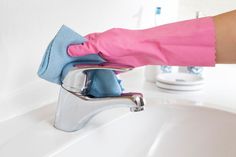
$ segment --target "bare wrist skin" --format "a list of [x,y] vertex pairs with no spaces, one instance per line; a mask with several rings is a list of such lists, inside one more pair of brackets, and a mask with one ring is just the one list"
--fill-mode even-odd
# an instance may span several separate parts
[[215,23],[216,35],[216,63],[223,64],[235,64],[236,62],[236,10],[233,11],[217,15],[213,17],[214,23]]

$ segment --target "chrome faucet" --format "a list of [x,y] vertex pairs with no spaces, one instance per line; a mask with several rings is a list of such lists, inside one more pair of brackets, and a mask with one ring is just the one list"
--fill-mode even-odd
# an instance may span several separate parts
[[64,79],[60,90],[56,115],[55,118],[54,126],[58,129],[69,132],[76,131],[84,127],[90,119],[100,112],[109,109],[119,107],[129,107],[131,112],[136,112],[144,110],[144,101],[142,93],[124,93],[120,96],[109,97],[101,98],[93,98],[85,94],[90,80],[88,76],[85,71],[90,70],[100,70],[98,69],[113,70],[119,72],[125,72],[131,70],[132,68],[125,66],[119,66],[110,64],[106,64],[102,63],[97,65],[77,65],[72,68],[68,73]]

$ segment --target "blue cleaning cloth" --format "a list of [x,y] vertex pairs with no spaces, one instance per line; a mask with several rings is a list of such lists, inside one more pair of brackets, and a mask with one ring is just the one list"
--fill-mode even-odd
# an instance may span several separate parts
[[[68,72],[74,65],[79,64],[97,64],[106,62],[100,56],[96,55],[89,55],[81,57],[72,57],[68,56],[67,51],[67,47],[72,44],[80,44],[86,41],[86,39],[66,26],[63,25],[48,46],[44,55],[42,61],[38,70],[38,76],[50,82],[58,84],[62,84],[62,81]],[[119,96],[120,96],[123,90],[122,85],[121,87],[120,81],[112,70],[91,70],[87,72],[91,77],[91,83],[88,89],[86,94],[95,97]]]

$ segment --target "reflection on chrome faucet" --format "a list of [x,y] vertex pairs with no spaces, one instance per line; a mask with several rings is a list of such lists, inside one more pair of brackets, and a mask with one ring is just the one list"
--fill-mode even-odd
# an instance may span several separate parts
[[69,132],[75,131],[80,129],[84,127],[90,119],[100,112],[108,109],[120,107],[129,107],[131,112],[136,112],[144,110],[144,101],[142,93],[124,93],[120,96],[109,97],[101,98],[93,98],[84,94],[84,90],[88,87],[86,87],[88,79],[84,71],[89,70],[102,69],[113,70],[121,72],[127,71],[132,69],[128,67],[108,64],[102,64],[100,65],[82,65],[76,66],[72,69],[70,71],[67,75],[64,80],[60,91],[57,110],[55,120],[54,126],[58,129]]

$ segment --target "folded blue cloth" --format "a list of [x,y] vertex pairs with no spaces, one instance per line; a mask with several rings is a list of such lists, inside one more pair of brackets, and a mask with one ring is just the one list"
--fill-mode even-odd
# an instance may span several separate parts
[[[83,43],[86,39],[69,28],[67,26],[63,25],[48,46],[44,55],[42,61],[38,70],[38,76],[50,82],[60,84],[70,69],[76,64],[97,64],[105,62],[100,56],[96,55],[89,55],[81,57],[72,57],[68,56],[67,51],[67,47],[72,44],[78,44]],[[119,80],[118,79],[115,74],[112,70],[91,70],[87,72],[91,77],[91,83],[88,89],[86,94],[95,97],[118,96],[120,96],[123,90]]]

